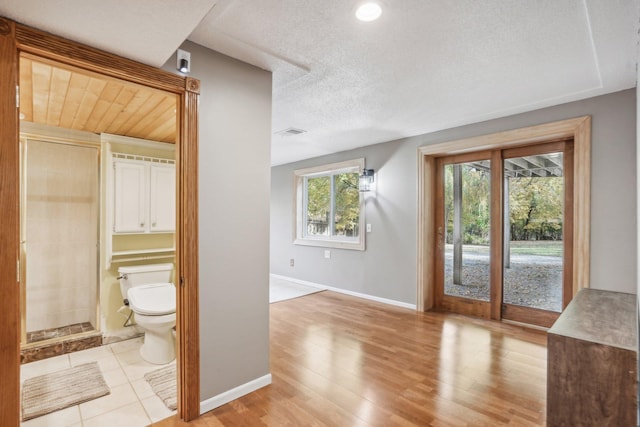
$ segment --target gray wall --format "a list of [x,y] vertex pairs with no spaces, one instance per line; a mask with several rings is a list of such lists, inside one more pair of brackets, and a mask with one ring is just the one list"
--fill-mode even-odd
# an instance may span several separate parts
[[[636,96],[633,89],[616,93],[511,116],[298,162],[272,168],[271,203],[271,273],[407,303],[416,304],[417,224],[417,148],[426,145],[524,127],[586,115],[592,115],[591,274],[591,287],[632,293],[636,293]],[[292,245],[292,206],[293,170],[365,156],[367,168],[375,168],[377,175],[377,196],[368,198],[366,208],[366,222],[372,224],[372,232],[366,235],[366,251],[331,249],[331,259],[323,259],[323,248]],[[295,267],[289,267],[289,258],[295,258]]]
[[[199,132],[199,264],[201,400],[205,400],[269,373],[269,316],[268,293],[269,261],[269,204],[272,74],[187,41],[181,48],[191,52],[191,76],[201,81]],[[175,73],[176,64],[174,55],[162,68]]]

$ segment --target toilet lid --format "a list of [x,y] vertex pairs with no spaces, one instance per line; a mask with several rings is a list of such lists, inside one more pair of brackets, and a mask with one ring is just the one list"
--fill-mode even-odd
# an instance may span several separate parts
[[136,313],[147,315],[161,315],[174,313],[176,310],[176,291],[173,283],[157,283],[155,284],[149,284],[133,287],[128,290],[128,299],[130,308]]

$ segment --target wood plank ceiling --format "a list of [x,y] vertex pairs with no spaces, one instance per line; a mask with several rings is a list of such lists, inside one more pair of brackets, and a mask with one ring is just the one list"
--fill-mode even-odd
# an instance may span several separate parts
[[21,120],[47,125],[96,133],[107,133],[156,141],[175,143],[176,137],[176,95],[138,85],[105,77],[77,68],[50,63],[26,56],[20,56],[20,114]]

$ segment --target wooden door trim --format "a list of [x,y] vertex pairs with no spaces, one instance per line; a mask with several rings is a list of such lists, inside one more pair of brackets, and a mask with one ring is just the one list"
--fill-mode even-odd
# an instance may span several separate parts
[[126,81],[132,82],[174,93],[182,93],[185,89],[185,77],[125,58],[88,46],[59,37],[31,27],[15,23],[15,37],[18,48],[22,51],[53,60]]
[[[444,294],[444,262],[445,258],[444,223],[444,213],[441,208],[434,210],[436,244],[434,250],[434,274],[434,309],[489,319],[492,318],[493,309],[490,301]],[[455,155],[438,157],[435,162],[434,185],[435,207],[443,206],[444,200],[443,169],[445,165],[464,163],[483,160],[489,160],[493,163],[495,155],[491,150],[480,151]],[[493,176],[490,183],[492,192],[494,191]],[[491,284],[493,272],[489,278]],[[489,295],[494,291],[491,287]],[[491,239],[495,238],[492,233]],[[492,227],[494,221],[492,216]]]
[[569,247],[565,242],[572,242],[575,238],[574,218],[575,212],[573,209],[575,193],[574,188],[576,184],[574,169],[575,164],[574,159],[575,155],[574,144],[567,142],[563,148],[563,174],[566,176],[564,185],[565,193],[563,211],[565,212],[564,216],[563,237],[563,298],[562,310],[564,310],[579,289],[573,279],[575,268],[572,268],[576,259],[574,252],[575,250],[575,242]]
[[435,184],[433,174],[435,157],[465,153],[488,149],[504,149],[569,138],[574,140],[573,189],[573,257],[573,290],[574,296],[579,289],[589,287],[590,273],[589,267],[590,253],[590,190],[591,116],[585,116],[576,118],[529,127],[424,146],[418,148],[418,233],[417,286],[417,310],[425,311],[433,308],[434,281],[433,277],[435,234],[434,196]]
[[504,252],[503,234],[504,227],[503,223],[504,219],[504,215],[503,211],[504,201],[503,197],[508,197],[504,193],[504,170],[502,154],[500,150],[493,150],[491,160],[491,183],[490,238],[490,293],[491,319],[498,320],[502,318],[501,305],[503,298],[503,280]]
[[[563,228],[562,283],[562,311],[574,297],[572,276],[573,248],[573,183],[574,179],[573,162],[573,141],[569,139],[564,141],[552,142],[503,150],[502,158],[506,160],[514,158],[561,152],[563,153],[564,196],[562,201],[563,207]],[[554,311],[497,301],[501,308],[501,318],[527,324],[550,328],[561,313]],[[502,264],[499,271],[505,271]],[[509,197],[506,193],[503,197]]]
[[20,413],[20,294],[18,273],[19,247],[19,127],[18,110],[16,104],[16,87],[18,83],[17,52],[15,37],[15,26],[13,22],[0,19],[0,205],[4,211],[0,231],[0,271],[2,271],[0,286],[0,366],[2,366],[2,382],[0,388],[0,426],[18,426]]
[[560,315],[561,314],[556,312],[511,304],[502,304],[502,318],[508,320],[514,321],[521,324],[526,324],[538,326],[546,328],[550,328]]
[[34,29],[0,17],[0,204],[3,208],[3,220],[0,229],[0,269],[3,273],[0,287],[0,364],[3,368],[3,380],[0,389],[0,425],[18,426],[20,414],[19,384],[20,378],[20,308],[18,270],[19,248],[19,123],[16,93],[18,82],[19,53],[25,52],[108,76],[177,94],[179,98],[178,108],[177,173],[179,191],[176,272],[179,282],[177,297],[178,314],[176,330],[180,349],[178,353],[178,415],[187,421],[199,417],[200,399],[198,293],[198,233],[197,220],[198,114],[199,80],[183,77]]

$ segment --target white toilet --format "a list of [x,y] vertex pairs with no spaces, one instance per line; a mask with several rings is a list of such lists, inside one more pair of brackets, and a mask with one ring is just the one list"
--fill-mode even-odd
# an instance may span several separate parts
[[175,347],[173,329],[176,323],[176,288],[170,281],[173,268],[173,264],[156,264],[125,267],[118,268],[121,292],[125,302],[133,312],[135,321],[145,332],[144,343],[140,350],[141,357],[148,362],[156,364],[166,364],[175,359]]

